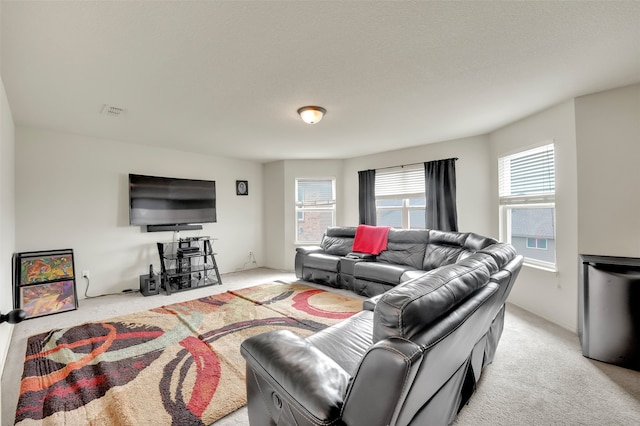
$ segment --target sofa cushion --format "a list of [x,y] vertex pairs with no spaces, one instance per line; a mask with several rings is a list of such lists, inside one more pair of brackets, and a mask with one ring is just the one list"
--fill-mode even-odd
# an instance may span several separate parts
[[421,244],[426,245],[429,241],[429,237],[430,233],[429,230],[423,229],[399,229],[393,228],[389,230],[388,238],[388,242],[393,243],[400,243]]
[[354,278],[353,285],[349,288],[355,293],[369,298],[383,294],[395,286],[395,284],[384,283],[378,282],[374,282],[367,280],[362,279]]
[[488,247],[498,242],[495,239],[481,236],[474,233],[449,232],[436,230],[430,230],[429,244],[426,248],[422,269],[429,270],[437,268],[444,265],[453,264],[480,250]]
[[432,230],[430,231],[431,237],[429,243],[426,248],[425,252],[425,256],[422,269],[428,271],[442,266],[456,263],[462,257],[463,252],[469,254],[469,251],[464,248],[464,243],[468,235],[467,233],[447,232]]
[[381,262],[391,263],[389,264],[407,265],[417,269],[422,268],[425,252],[425,244],[395,243],[388,242],[387,250],[381,252],[378,256],[377,260]]
[[372,343],[373,314],[372,310],[364,310],[349,318],[334,325],[317,332],[306,338],[310,343],[332,359],[345,370],[348,374],[354,375],[359,362]]
[[324,234],[320,245],[326,253],[340,256],[344,256],[351,252],[355,236],[356,227],[335,226],[333,227],[328,227]]
[[347,237],[333,237],[325,235],[322,240],[320,245],[325,252],[329,254],[340,256],[344,256],[351,252],[353,244],[354,239]]
[[465,248],[476,251],[487,247],[493,244],[497,243],[497,240],[489,237],[485,237],[471,232],[468,235],[464,243]]
[[447,313],[455,308],[479,288],[487,284],[489,280],[489,270],[484,262],[473,259],[465,264],[449,265],[429,272],[413,280],[402,284],[389,290],[377,301],[374,312],[374,323],[373,338],[374,342],[390,337],[396,336],[410,339],[419,331],[429,326]]
[[392,229],[389,232],[387,249],[379,254],[378,261],[401,265],[407,265],[417,269],[421,269],[424,260],[425,248],[429,239],[429,230],[421,230]]
[[485,253],[491,256],[496,262],[498,269],[502,269],[508,262],[516,256],[516,252],[515,248],[511,245],[503,243],[496,243],[478,251],[480,253]]
[[406,265],[397,265],[380,262],[359,262],[354,265],[354,277],[370,281],[386,283],[390,285],[400,284],[402,275],[408,270],[412,270],[416,269]]
[[485,265],[488,270],[490,275],[497,273],[499,269],[497,263],[493,257],[486,253],[477,252],[470,255],[459,262],[457,264],[473,268],[477,267],[481,265]]
[[462,247],[445,245],[431,244],[426,247],[425,256],[422,269],[426,271],[436,269],[442,266],[451,265],[472,254],[473,252]]
[[339,237],[354,238],[356,231],[356,227],[352,226],[329,226],[325,231],[325,235],[331,237]]
[[328,271],[339,272],[339,265],[340,257],[333,255],[321,253],[311,253],[306,256],[305,264],[305,268],[313,268],[321,270]]

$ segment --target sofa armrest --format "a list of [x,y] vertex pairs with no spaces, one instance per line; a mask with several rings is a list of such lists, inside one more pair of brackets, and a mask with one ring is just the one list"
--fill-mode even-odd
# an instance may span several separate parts
[[[369,349],[362,359],[354,375],[345,400],[341,420],[345,425],[358,426],[401,424],[408,424],[403,422],[393,423],[392,417],[396,407],[400,407],[413,387],[412,382],[421,364],[424,350],[417,344],[407,340],[398,338],[390,338],[375,344]],[[416,387],[423,388],[420,383]]]
[[363,310],[374,311],[376,305],[379,300],[385,294],[384,293],[377,295],[363,301]]
[[287,330],[278,330],[254,336],[245,340],[241,345],[241,353],[247,362],[247,367],[267,381],[275,389],[280,390],[278,397],[287,405],[303,411],[323,424],[339,418],[344,396],[350,377],[337,363],[307,341]]
[[325,253],[321,246],[301,246],[296,248],[296,252],[294,266],[296,277],[300,279],[305,279],[303,272],[306,257],[310,254],[315,253]]
[[319,252],[323,252],[324,250],[319,246],[298,246],[300,247],[296,247],[296,252],[302,254],[306,255],[307,254]]

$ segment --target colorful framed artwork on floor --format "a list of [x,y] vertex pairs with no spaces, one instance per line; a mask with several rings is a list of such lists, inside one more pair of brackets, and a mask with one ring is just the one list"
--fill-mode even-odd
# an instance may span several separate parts
[[76,290],[73,250],[71,249],[16,253],[14,257],[14,307],[25,311],[28,319],[77,309],[78,305]]

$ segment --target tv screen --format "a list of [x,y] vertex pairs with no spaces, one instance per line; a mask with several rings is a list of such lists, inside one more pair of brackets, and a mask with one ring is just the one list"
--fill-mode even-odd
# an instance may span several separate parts
[[134,174],[129,174],[129,192],[130,204],[129,219],[130,225],[163,225],[194,224],[216,222],[216,192],[215,181],[159,177]]

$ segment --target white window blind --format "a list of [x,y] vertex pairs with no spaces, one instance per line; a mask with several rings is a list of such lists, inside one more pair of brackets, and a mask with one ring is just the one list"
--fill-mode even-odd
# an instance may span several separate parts
[[501,204],[514,203],[519,199],[523,202],[529,202],[533,200],[546,201],[553,201],[555,193],[555,156],[553,143],[512,155],[499,158],[499,194]]
[[296,202],[299,207],[326,206],[335,204],[335,184],[333,179],[296,179],[297,191],[297,200]]
[[414,166],[396,167],[388,169],[376,170],[375,183],[375,193],[377,197],[395,196],[417,194],[424,194],[425,190],[425,181],[424,168],[421,164]]
[[375,188],[376,202],[377,224],[381,225],[407,229],[423,229],[425,225],[425,179],[424,166],[420,164],[401,166],[376,170],[376,177]]

